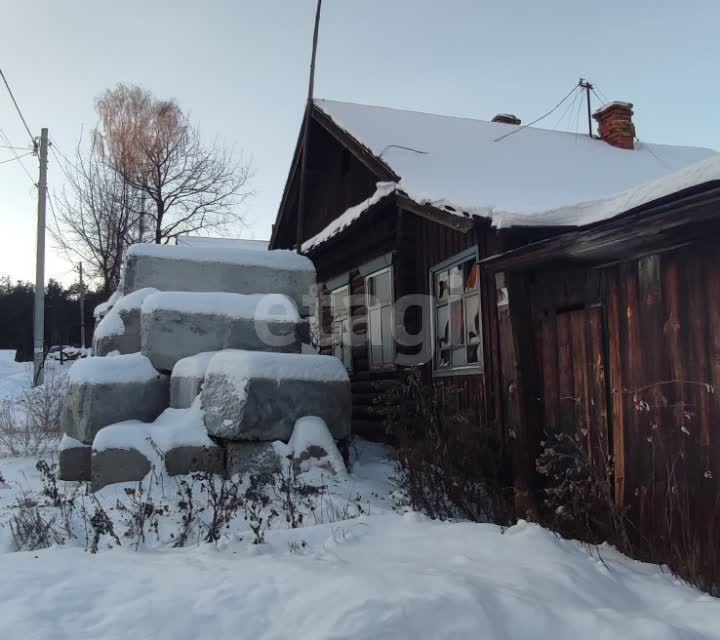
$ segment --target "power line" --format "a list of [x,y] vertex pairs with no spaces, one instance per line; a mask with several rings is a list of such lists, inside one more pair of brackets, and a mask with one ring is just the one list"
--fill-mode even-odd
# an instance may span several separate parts
[[511,135],[520,131],[539,122],[551,114],[561,106],[577,89],[578,85],[576,84],[568,94],[558,103],[549,111],[535,120],[525,125],[519,127],[494,140],[496,143],[506,138]]
[[37,184],[29,171],[18,155],[14,148],[14,147],[5,132],[0,128],[0,136],[6,143],[8,147],[14,155],[14,159],[18,160],[19,163],[28,177],[35,188],[37,188]]
[[20,159],[29,155],[33,155],[35,151],[30,151],[20,156],[15,157],[7,160],[1,161],[0,160],[0,165],[16,161],[20,161]]
[[18,150],[29,151],[34,151],[34,148],[32,148],[16,146],[0,145],[0,149]]
[[[560,117],[556,122],[553,129],[557,129],[557,128],[560,123],[572,109],[573,109],[577,102],[578,97],[580,92],[576,91],[572,101],[568,105],[565,109]],[[576,87],[577,90],[580,87]]]
[[578,104],[576,120],[576,126],[575,131],[576,135],[579,135],[579,126],[580,119],[582,112],[583,103],[581,99]]
[[[69,164],[77,173],[81,173],[80,169],[79,169],[75,163],[71,161],[68,157],[62,150],[60,146],[53,137],[51,139],[51,148],[55,148],[59,153],[67,164]],[[56,157],[57,160],[57,154]]]
[[[601,90],[600,88],[595,86],[593,90],[593,92],[601,103],[601,104],[605,104],[609,102],[611,102],[610,101]],[[600,95],[599,96],[597,92],[596,94],[595,88],[599,93]]]
[[30,138],[33,144],[33,148],[36,145],[34,137],[16,100],[11,89],[6,77],[1,68],[0,69],[0,76],[3,80],[12,101],[18,114],[21,119]]
[[[60,168],[66,179],[70,182],[72,182],[72,179],[69,173],[64,166],[62,161],[55,149],[55,145],[54,144],[49,147],[57,161]],[[73,166],[75,169],[74,165]]]

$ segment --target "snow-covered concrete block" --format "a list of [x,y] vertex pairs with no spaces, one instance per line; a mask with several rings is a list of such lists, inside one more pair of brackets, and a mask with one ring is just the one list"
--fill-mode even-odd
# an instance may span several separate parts
[[268,475],[282,472],[281,460],[272,442],[227,442],[226,447],[226,474],[228,478],[238,475],[250,474],[255,475]]
[[58,456],[57,479],[65,481],[89,481],[91,477],[91,457],[92,449],[90,445],[87,445],[65,434],[62,438],[60,444],[58,451]]
[[225,475],[225,449],[216,445],[206,445],[202,446],[194,445],[183,445],[165,451],[165,467],[168,475],[173,476],[200,472],[221,475]]
[[169,379],[155,370],[149,360],[140,353],[101,358],[97,357],[83,359],[75,362],[68,373],[68,389],[64,400],[62,423],[64,434],[89,445],[98,432],[106,426],[123,420],[136,419],[150,421],[159,415],[168,405],[168,395]]
[[317,416],[323,419],[336,439],[346,438],[350,433],[351,417],[351,394],[348,374],[342,362],[334,356],[251,352],[236,350],[228,350],[217,354],[209,363],[201,396],[207,430],[211,435],[231,440],[288,440],[298,419],[305,416]]
[[312,263],[309,259],[294,252],[285,250],[267,251],[229,247],[135,244],[128,249],[124,263],[122,288],[125,294],[147,287],[153,287],[165,291],[221,292],[244,294],[265,294],[270,293],[285,294],[293,300],[303,316],[309,315],[309,309],[314,303],[316,273]]
[[152,423],[132,420],[110,425],[99,432],[93,441],[92,475],[94,488],[115,482],[140,481],[153,468],[158,475],[164,471],[171,475],[178,475],[196,472],[206,472],[221,475],[225,473],[225,452],[209,438],[204,426],[200,402],[198,398],[189,409],[167,409]]
[[347,470],[344,461],[330,432],[323,419],[316,416],[307,416],[299,419],[295,424],[292,436],[287,446],[288,453],[292,460],[297,472],[303,472],[308,471],[312,468],[318,468],[341,475],[346,474]]
[[210,359],[214,356],[216,352],[204,352],[193,356],[189,356],[178,361],[173,368],[170,381],[170,407],[177,409],[189,408],[200,393]]
[[248,295],[221,293],[166,292],[153,294],[145,299],[142,308],[141,330],[142,338],[142,351],[158,370],[170,371],[181,358],[204,352],[233,348],[268,351],[299,352],[300,344],[297,334],[300,320],[295,304],[286,296],[278,294]]
[[91,470],[92,490],[97,491],[108,485],[123,482],[137,482],[142,481],[152,468],[151,461],[137,449],[108,448],[97,451],[93,450],[91,460]]
[[134,292],[117,300],[96,326],[93,336],[93,349],[96,356],[103,356],[116,351],[123,355],[141,351],[140,319],[142,302],[148,296],[159,291],[153,288],[145,288]]
[[116,290],[110,297],[107,301],[99,304],[94,308],[93,313],[96,325],[112,308],[117,301],[122,295],[120,290]]

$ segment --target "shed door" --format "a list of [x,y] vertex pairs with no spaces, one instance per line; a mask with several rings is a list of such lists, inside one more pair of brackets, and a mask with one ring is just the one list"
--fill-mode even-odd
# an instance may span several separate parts
[[[586,436],[589,449],[592,453],[602,449],[611,454],[610,444],[607,440],[607,390],[606,386],[602,311],[600,307],[560,312],[543,320],[539,328],[539,342],[540,370],[542,374],[542,399],[545,431],[549,434],[563,432],[572,435],[579,431]],[[599,449],[602,439],[606,439],[603,448]]]

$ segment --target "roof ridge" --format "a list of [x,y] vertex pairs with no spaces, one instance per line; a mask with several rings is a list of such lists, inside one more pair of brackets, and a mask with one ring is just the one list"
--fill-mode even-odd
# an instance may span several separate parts
[[[466,116],[448,115],[413,109],[349,101],[324,98],[314,98],[312,102],[322,110],[322,103],[331,103],[399,112],[416,114],[433,117],[482,123],[504,128],[527,129],[555,134],[562,134],[582,138],[589,138],[588,134],[563,130],[524,125],[514,125]],[[661,147],[677,149],[694,149],[718,152],[710,146],[682,145],[642,141],[638,140],[638,144],[642,147]],[[591,140],[607,144],[601,138],[593,136]],[[325,112],[328,116],[333,117],[333,113]]]

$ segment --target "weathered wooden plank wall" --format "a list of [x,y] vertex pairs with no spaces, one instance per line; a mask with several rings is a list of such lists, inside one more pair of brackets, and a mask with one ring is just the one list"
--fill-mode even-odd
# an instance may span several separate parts
[[532,321],[540,381],[532,394],[540,404],[525,409],[541,411],[545,431],[560,429],[570,431],[588,424],[595,430],[604,429],[616,466],[616,501],[628,506],[641,535],[650,540],[663,529],[658,525],[668,518],[678,501],[672,492],[685,491],[691,501],[688,513],[696,536],[706,535],[707,514],[718,514],[720,485],[720,257],[716,242],[707,241],[672,251],[635,259],[610,267],[556,267],[526,275],[531,291]]
[[[403,219],[403,241],[400,248],[400,260],[396,273],[396,295],[420,294],[430,297],[430,270],[436,265],[476,245],[481,259],[487,256],[489,251],[494,251],[495,236],[486,225],[465,233],[412,214],[406,214]],[[428,343],[425,360],[417,360],[422,369],[424,382],[443,389],[455,409],[466,412],[480,424],[484,425],[495,420],[497,391],[493,383],[499,367],[498,352],[496,346],[498,338],[495,283],[494,276],[482,273],[481,278],[481,315],[483,327],[483,350],[485,361],[485,371],[481,374],[432,377],[432,360],[427,360],[427,355],[432,355],[433,345]],[[421,326],[423,317],[428,323],[431,311],[415,309],[406,314],[405,329],[412,334],[421,331],[430,340],[430,328]]]

